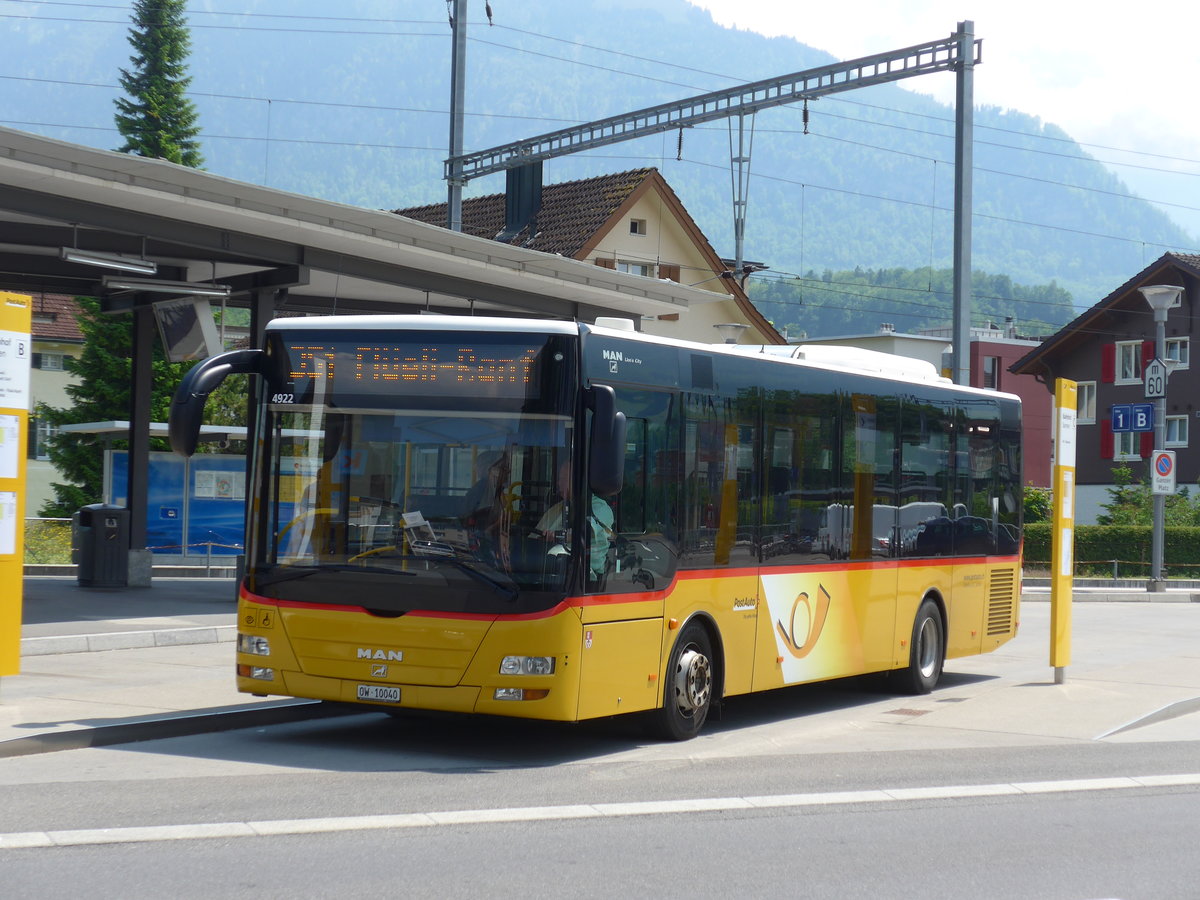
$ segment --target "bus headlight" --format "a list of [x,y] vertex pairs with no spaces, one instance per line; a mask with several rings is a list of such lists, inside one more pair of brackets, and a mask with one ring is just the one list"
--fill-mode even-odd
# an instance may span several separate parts
[[238,652],[254,655],[260,655],[265,656],[270,654],[270,650],[269,641],[267,637],[239,633],[237,640],[237,648]]
[[525,656],[505,656],[502,661],[499,671],[501,675],[549,675],[555,672],[555,657]]

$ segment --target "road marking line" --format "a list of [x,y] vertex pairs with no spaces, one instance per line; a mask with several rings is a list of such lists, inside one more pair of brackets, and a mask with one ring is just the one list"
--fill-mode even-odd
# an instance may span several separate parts
[[1030,796],[1054,793],[1200,786],[1200,773],[1172,775],[1159,775],[994,784],[945,786],[760,796],[691,799],[409,813],[402,814],[110,828],[0,833],[0,850],[31,849],[121,843],[139,843],[220,838],[234,838],[520,822],[777,808],[817,807],[843,804],[889,803],[932,800],[954,800],[1000,796]]

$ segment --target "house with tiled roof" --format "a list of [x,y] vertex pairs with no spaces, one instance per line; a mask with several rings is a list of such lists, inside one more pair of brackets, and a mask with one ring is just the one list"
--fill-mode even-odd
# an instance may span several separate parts
[[84,340],[77,321],[78,307],[73,297],[53,294],[33,295],[32,314],[32,365],[30,377],[30,413],[27,455],[27,509],[29,515],[36,515],[38,509],[54,496],[50,483],[61,478],[48,460],[47,441],[53,432],[45,422],[39,422],[35,414],[38,404],[61,408],[72,404],[65,390],[76,378],[65,370],[65,361],[82,353]]
[[1139,480],[1147,477],[1155,437],[1151,431],[1113,431],[1113,408],[1149,403],[1145,396],[1144,369],[1155,357],[1156,326],[1151,308],[1138,288],[1156,285],[1183,286],[1180,303],[1166,312],[1166,357],[1172,364],[1165,399],[1165,448],[1176,452],[1177,485],[1195,487],[1200,476],[1200,431],[1193,441],[1194,421],[1200,425],[1200,366],[1190,366],[1190,338],[1200,335],[1200,256],[1168,252],[1008,367],[1012,373],[1035,376],[1052,395],[1056,378],[1070,379],[1078,384],[1076,521],[1081,524],[1095,523],[1114,483],[1113,468],[1127,466]]
[[[738,342],[747,344],[784,343],[784,339],[750,302],[740,278],[729,270],[658,170],[655,167],[543,186],[538,200],[518,212],[502,193],[462,201],[462,232],[650,278],[661,278],[710,290],[719,295],[711,303],[694,305],[688,312],[641,319],[638,328],[647,333],[711,343],[723,340],[713,326],[729,323],[743,326]],[[444,227],[447,223],[447,205],[443,203],[394,211],[399,215]]]

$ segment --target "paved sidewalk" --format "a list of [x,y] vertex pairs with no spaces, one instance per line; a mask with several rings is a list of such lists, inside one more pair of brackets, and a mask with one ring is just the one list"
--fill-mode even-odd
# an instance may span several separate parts
[[233,578],[154,578],[152,588],[81,588],[74,577],[26,576],[24,582],[21,658],[55,654],[235,641],[236,584]]
[[[156,578],[148,589],[81,589],[73,577],[32,577],[25,578],[21,674],[0,679],[0,757],[222,730],[324,715],[339,715],[359,708],[280,698],[257,698],[236,692],[233,676],[236,603],[233,578]],[[1021,743],[1051,740],[1200,739],[1200,605],[1190,592],[1076,592],[1072,659],[1066,685],[1055,685],[1048,661],[1048,592],[1034,590],[1023,598],[1021,635],[995,653],[948,662],[943,686],[929,698],[910,698],[903,704],[915,728],[909,732],[916,747],[929,727],[976,742]],[[820,720],[780,721],[778,729],[794,727],[797,741]],[[867,702],[840,715],[858,717],[871,712]],[[895,720],[894,700],[880,713],[884,721]]]
[[0,678],[0,757],[235,728],[336,712],[305,700],[253,697],[236,691],[233,676],[237,586],[233,578],[154,578],[151,588],[83,588],[74,577],[25,577],[20,675]]

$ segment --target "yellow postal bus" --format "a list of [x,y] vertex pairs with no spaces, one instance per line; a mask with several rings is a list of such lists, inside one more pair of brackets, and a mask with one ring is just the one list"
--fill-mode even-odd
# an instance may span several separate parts
[[947,659],[990,651],[1016,635],[1020,581],[1021,517],[1020,406],[1011,395],[952,385],[926,364],[841,348],[712,346],[648,337],[621,320],[598,324],[435,315],[276,319],[267,328],[264,349],[227,352],[196,365],[181,386],[171,413],[171,445],[190,455],[206,395],[230,372],[257,373],[261,403],[253,437],[245,579],[239,591],[238,690],[343,702],[572,721],[642,712],[662,736],[686,740],[699,732],[714,705],[739,694],[865,673],[888,672],[905,691],[929,692]]

